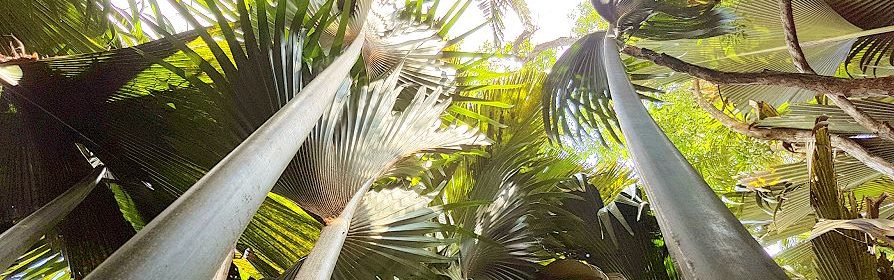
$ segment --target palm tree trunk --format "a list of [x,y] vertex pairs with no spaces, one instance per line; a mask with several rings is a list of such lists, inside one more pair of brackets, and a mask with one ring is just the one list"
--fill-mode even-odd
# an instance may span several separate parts
[[211,279],[270,191],[332,100],[358,58],[364,38],[360,35],[347,50],[303,89],[301,93],[283,107],[213,168],[184,194],[91,273],[85,279]]
[[93,172],[69,189],[1,234],[0,235],[0,271],[4,271],[11,265],[47,232],[56,225],[88,196],[105,174],[106,167],[100,166],[95,168]]
[[322,230],[319,238],[304,262],[294,280],[307,280],[330,279],[350,228],[351,221],[364,196],[367,192],[375,179],[370,179],[364,185],[352,198],[343,210],[339,217],[328,221]]
[[670,141],[650,116],[632,86],[620,57],[617,40],[612,36],[605,36],[603,57],[613,104],[629,151],[635,164],[637,174],[645,182],[645,188],[660,225],[666,243],[678,269],[685,279],[787,279],[786,275],[734,216]]

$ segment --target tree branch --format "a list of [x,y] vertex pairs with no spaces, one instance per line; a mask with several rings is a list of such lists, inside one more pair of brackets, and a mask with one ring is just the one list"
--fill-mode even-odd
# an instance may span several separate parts
[[685,73],[700,79],[717,84],[734,85],[771,85],[791,87],[797,87],[844,97],[889,97],[894,96],[894,76],[876,78],[850,79],[799,73],[791,73],[767,70],[760,72],[727,72],[715,70],[685,62],[669,55],[630,45],[626,45],[622,52],[633,57],[648,60],[658,65],[665,66],[675,71]]
[[728,115],[718,109],[701,95],[701,90],[699,80],[694,80],[692,93],[695,100],[698,105],[715,119],[728,128],[734,131],[747,136],[764,140],[773,140],[789,142],[797,142],[808,141],[813,138],[812,132],[808,130],[788,128],[759,128],[743,123]]
[[799,43],[795,26],[792,5],[792,0],[779,0],[782,13],[782,18],[786,39],[786,44],[789,52],[793,60],[794,65],[798,68],[799,72],[803,73],[816,74],[816,73],[809,64]]
[[[860,125],[868,129],[882,138],[890,141],[894,141],[894,129],[886,122],[882,122],[875,119],[861,110],[851,101],[844,97],[828,92],[823,92],[832,102],[855,120]],[[816,72],[810,67],[797,38],[797,33],[794,21],[792,6],[792,0],[780,0],[784,30],[786,35],[786,44],[795,65],[801,73],[816,74]]]
[[[700,86],[699,80],[694,80],[692,94],[697,104],[710,115],[728,128],[738,133],[751,137],[764,140],[774,140],[788,142],[793,142],[812,141],[813,134],[810,130],[787,128],[763,128],[753,127],[747,124],[740,122],[732,117],[727,115],[718,109],[702,96]],[[849,138],[833,134],[831,137],[832,145],[848,154],[861,162],[867,166],[893,179],[894,179],[894,164],[891,163],[880,157],[873,155],[855,141]]]
[[559,47],[571,45],[575,42],[581,38],[570,36],[565,37],[560,37],[553,40],[542,43],[535,46],[531,52],[525,59],[526,62],[534,59],[541,53],[547,50]]

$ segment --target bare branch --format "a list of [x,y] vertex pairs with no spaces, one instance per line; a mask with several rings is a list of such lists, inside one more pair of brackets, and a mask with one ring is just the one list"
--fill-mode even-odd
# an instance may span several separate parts
[[831,139],[833,146],[840,149],[869,167],[893,179],[894,179],[894,165],[882,158],[869,153],[866,149],[853,140],[849,138],[838,135],[832,135]]
[[795,65],[801,73],[817,74],[816,73],[809,64],[799,43],[795,26],[792,5],[792,0],[779,0],[782,12],[782,22],[783,22],[786,39],[786,45]]
[[819,92],[827,93],[843,97],[889,97],[894,96],[894,76],[877,78],[849,79],[811,74],[791,73],[767,70],[760,72],[727,72],[715,70],[685,62],[669,55],[630,45],[626,45],[622,51],[626,54],[634,57],[651,61],[656,64],[667,67],[678,72],[686,73],[697,78],[717,84],[736,85],[771,85],[791,87],[798,87]]
[[809,141],[812,137],[812,132],[808,130],[787,128],[758,128],[741,122],[726,114],[718,109],[701,95],[699,80],[694,80],[692,93],[696,102],[699,106],[722,124],[732,130],[750,137],[766,140],[775,140],[789,142],[796,142]]
[[[788,142],[792,142],[811,141],[813,134],[810,130],[787,128],[759,128],[740,122],[732,117],[727,115],[718,109],[702,96],[699,81],[694,79],[692,95],[699,106],[726,127],[738,133],[755,138],[766,140],[774,140]],[[870,153],[855,141],[849,138],[836,135],[832,135],[831,140],[833,146],[845,152],[869,167],[893,179],[894,179],[894,164]]]
[[[850,116],[860,125],[879,135],[882,138],[890,141],[894,141],[894,129],[886,122],[878,121],[855,106],[853,102],[844,97],[828,92],[824,92],[832,102]],[[807,61],[797,38],[797,33],[794,21],[792,6],[791,0],[780,0],[782,15],[786,37],[786,44],[795,65],[801,73],[817,74],[810,66]]]

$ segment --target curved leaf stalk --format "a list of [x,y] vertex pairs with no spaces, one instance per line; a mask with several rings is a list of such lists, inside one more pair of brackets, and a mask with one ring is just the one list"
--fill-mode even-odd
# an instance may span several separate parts
[[94,271],[85,279],[211,279],[228,253],[290,161],[338,91],[345,84],[332,81],[342,81],[357,60],[364,40],[359,37],[333,64],[307,85],[302,92],[282,108],[212,169],[190,189]]
[[85,199],[92,191],[105,174],[106,167],[100,166],[95,168],[93,172],[68,190],[7,230],[0,235],[0,271],[4,270],[14,263],[18,257],[27,252],[48,231],[59,223],[62,219]]
[[342,211],[341,215],[335,218],[327,220],[318,240],[304,262],[294,280],[330,279],[334,270],[349,230],[350,229],[351,221],[364,196],[367,192],[375,179],[369,179],[353,196]]
[[645,183],[646,189],[669,249],[685,279],[787,279],[786,274],[767,254],[760,245],[726,207],[713,191],[673,145],[649,115],[629,81],[619,54],[618,43],[614,36],[605,36],[603,54],[610,91],[621,129],[624,134],[638,174]]

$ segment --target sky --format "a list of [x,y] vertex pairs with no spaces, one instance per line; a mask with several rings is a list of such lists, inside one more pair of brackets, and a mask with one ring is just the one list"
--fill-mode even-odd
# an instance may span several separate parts
[[[539,27],[530,40],[534,45],[558,38],[572,35],[571,30],[574,24],[574,20],[571,16],[579,4],[589,2],[585,0],[525,0],[531,12],[534,24]],[[461,20],[456,23],[453,30],[470,30],[482,23],[484,18],[482,12],[476,7],[478,1],[474,1],[466,11]],[[523,30],[523,25],[516,15],[510,11],[504,16],[504,23],[506,27],[504,31],[506,41],[510,41],[517,37]],[[464,41],[465,46],[475,48],[486,41],[491,41],[493,37],[491,28],[482,28]],[[125,10],[129,10],[128,0],[112,0],[113,5]],[[167,10],[166,14],[176,13],[166,1],[158,1],[163,10]],[[454,1],[462,1],[460,0],[441,1],[439,10],[446,11]],[[171,18],[175,27],[181,27],[185,30],[186,23],[176,18]],[[391,0],[395,2],[404,0]]]
[[[578,5],[589,1],[585,0],[525,0],[533,16],[534,24],[540,28],[534,34],[531,39],[532,44],[537,44],[553,40],[560,37],[571,36],[575,20],[571,17]],[[504,21],[506,28],[504,32],[506,40],[510,41],[519,35],[523,30],[523,26],[514,13],[509,13],[505,16]],[[493,40],[493,36],[489,28],[483,28],[466,39],[467,43],[472,44]],[[457,23],[456,30],[469,30],[481,23],[480,21],[470,20],[464,20]],[[475,7],[469,7],[464,17],[468,19],[484,19],[481,11]]]

